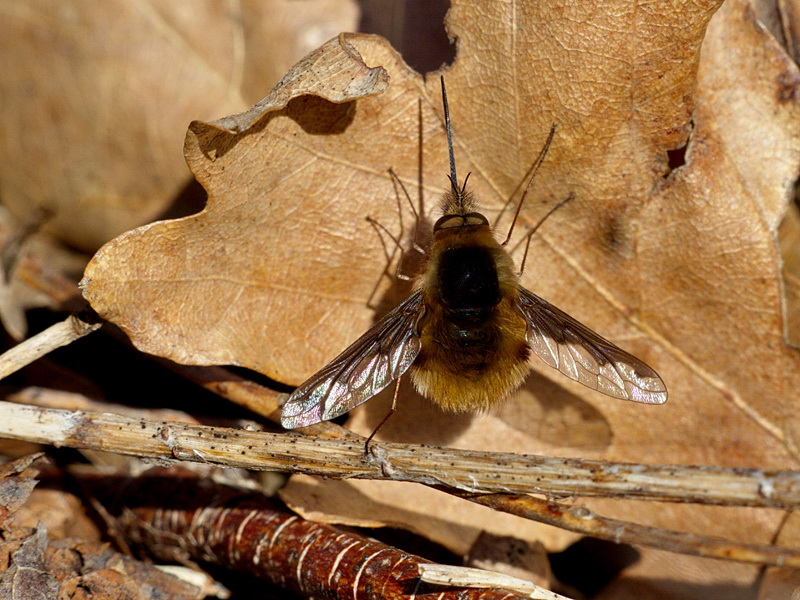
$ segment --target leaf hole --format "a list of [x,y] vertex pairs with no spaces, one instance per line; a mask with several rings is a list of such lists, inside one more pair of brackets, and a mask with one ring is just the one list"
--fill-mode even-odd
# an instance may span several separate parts
[[684,145],[674,150],[668,151],[667,150],[669,172],[679,168],[685,165],[685,160],[687,145]]
[[686,164],[686,153],[687,153],[689,138],[680,146],[672,150],[667,150],[667,159],[668,167],[663,176],[665,180],[670,176],[673,171],[682,167]]
[[695,126],[694,121],[690,121],[689,126],[689,131],[687,137],[675,148],[666,152],[667,158],[667,167],[662,178],[667,179],[676,170],[686,165],[688,155],[692,141],[692,137]]

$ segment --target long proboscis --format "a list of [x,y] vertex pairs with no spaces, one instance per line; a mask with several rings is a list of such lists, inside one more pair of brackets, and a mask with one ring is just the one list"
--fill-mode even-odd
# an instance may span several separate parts
[[443,107],[445,119],[445,125],[449,151],[450,173],[449,177],[453,193],[459,206],[463,208],[463,199],[466,180],[463,188],[459,188],[457,176],[452,138],[452,133],[449,109],[444,76],[441,76],[441,80]]

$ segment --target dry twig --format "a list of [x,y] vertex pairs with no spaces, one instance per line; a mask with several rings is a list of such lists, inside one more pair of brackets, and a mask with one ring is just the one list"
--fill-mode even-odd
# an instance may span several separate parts
[[651,547],[676,553],[768,565],[800,567],[800,550],[785,547],[741,542],[683,532],[650,527],[597,515],[585,507],[560,503],[527,495],[519,496],[504,494],[475,495],[454,490],[446,490],[450,493],[485,506],[524,518],[552,525],[567,530],[598,538],[616,542]]
[[[116,415],[43,409],[0,402],[0,436],[85,449],[92,448],[143,457],[186,460],[229,467],[314,473],[327,476],[401,480],[430,484],[448,493],[516,515],[609,540],[657,547],[682,553],[774,565],[800,565],[800,550],[748,544],[642,526],[597,516],[583,508],[512,494],[482,494],[478,490],[481,484],[494,491],[510,488],[547,494],[582,493],[593,496],[684,501],[692,495],[701,503],[728,505],[797,507],[799,473],[791,472],[677,466],[665,467],[468,451],[397,444],[375,445],[379,456],[364,457],[361,441],[313,438],[137,419]],[[447,465],[447,483],[442,481],[443,465]]]
[[185,460],[227,467],[304,473],[329,477],[407,481],[451,488],[469,493],[536,493],[552,495],[591,496],[685,502],[730,506],[751,506],[793,508],[800,506],[800,472],[733,469],[719,467],[642,465],[602,461],[474,451],[392,443],[375,444],[370,456],[364,457],[363,442],[346,439],[327,439],[291,434],[278,434],[132,418],[114,414],[48,409],[0,402],[0,437],[86,449],[95,449],[142,457]]
[[[288,395],[263,386],[243,378],[222,367],[201,367],[181,365],[172,361],[162,360],[161,362],[180,375],[214,393],[232,402],[266,418],[279,425],[281,407]],[[362,439],[357,435],[332,423],[323,421],[323,422],[296,430],[307,435],[315,435],[323,437],[357,439]]]
[[98,329],[102,323],[90,318],[88,314],[78,313],[72,315],[65,320],[52,326],[15,346],[0,356],[0,379],[4,378],[60,347],[65,346],[82,337]]

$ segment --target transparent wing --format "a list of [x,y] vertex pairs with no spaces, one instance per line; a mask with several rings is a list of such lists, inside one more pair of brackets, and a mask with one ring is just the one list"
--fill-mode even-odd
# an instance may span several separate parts
[[288,429],[306,426],[333,418],[348,411],[371,398],[401,376],[410,366],[420,351],[420,341],[416,326],[422,310],[421,291],[416,291],[378,322],[330,363],[311,377],[293,392],[283,407],[281,419],[282,426]]
[[667,392],[665,384],[656,372],[646,364],[600,336],[559,309],[520,286],[520,310],[527,323],[527,340],[533,352],[548,365],[557,369],[573,380],[612,397],[650,404],[661,404],[667,401]]

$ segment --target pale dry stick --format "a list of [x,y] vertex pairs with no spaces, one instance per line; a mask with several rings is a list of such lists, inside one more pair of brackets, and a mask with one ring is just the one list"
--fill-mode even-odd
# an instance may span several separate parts
[[[718,538],[643,526],[635,523],[606,518],[595,514],[584,507],[543,500],[532,496],[497,493],[486,495],[477,495],[452,488],[442,486],[435,489],[503,512],[578,533],[618,543],[647,546],[676,553],[759,564],[783,566],[795,565],[800,566],[800,555],[796,550],[777,546],[741,543]],[[341,430],[347,432],[343,427],[335,426]]]
[[48,409],[0,402],[0,437],[4,437],[83,449],[91,448],[144,457],[187,460],[225,467],[303,473],[328,477],[407,481],[448,488],[465,493],[532,493],[682,502],[730,506],[753,506],[795,509],[800,506],[800,472],[735,469],[717,467],[643,465],[602,461],[474,451],[383,442],[365,459],[362,440],[318,438],[292,434],[280,434],[134,418],[113,414]]
[[451,494],[494,509],[527,519],[549,524],[570,531],[615,542],[650,547],[674,553],[766,565],[800,567],[800,550],[778,546],[737,542],[725,539],[651,527],[596,515],[586,507],[564,504],[527,495],[515,496],[507,494],[475,495],[446,489]]
[[22,342],[0,355],[0,379],[8,376],[56,349],[67,345],[79,339],[100,328],[101,322],[96,321],[84,313],[77,313],[70,316],[62,322],[58,323]]
[[[135,408],[128,406],[95,399],[80,393],[36,386],[30,386],[8,394],[5,399],[10,402],[17,404],[74,411],[97,412],[109,412],[135,418],[142,417],[154,420],[164,420],[187,423],[200,424],[198,420],[187,413],[173,409]],[[218,425],[234,427],[241,424],[232,419],[221,420],[214,423]]]
[[[653,496],[641,488],[636,495],[625,495],[625,487],[641,487],[640,480],[628,481],[631,472],[648,473],[649,483],[661,491],[654,497],[669,500],[663,491],[671,487],[673,501],[686,501],[695,476],[706,477],[709,490],[696,501],[710,504],[797,507],[799,473],[783,471],[768,472],[718,468],[645,466],[468,451],[396,444],[382,444],[378,447],[385,455],[383,461],[364,460],[362,441],[311,438],[290,434],[273,434],[133,419],[111,414],[85,413],[21,406],[0,401],[0,436],[83,449],[91,448],[144,457],[185,460],[227,467],[300,472],[343,478],[384,479],[411,481],[434,486],[443,491],[505,512],[622,543],[632,543],[662,548],[661,543],[684,553],[765,564],[800,567],[800,551],[795,549],[745,544],[651,528],[595,516],[584,509],[507,494],[480,495],[457,488],[459,476],[448,477],[451,481],[443,486],[440,475],[446,469],[467,473],[474,484],[481,476],[497,489],[496,469],[512,458],[521,477],[533,482],[526,491],[559,494],[585,490],[586,495],[643,499]],[[603,481],[592,484],[591,475],[602,465]],[[512,481],[499,472],[499,482],[505,481],[520,489],[521,480]],[[773,488],[768,497],[757,491],[766,484]]]
[[[163,364],[176,373],[214,393],[230,401],[268,419],[276,424],[280,424],[280,410],[288,395],[250,381],[222,367],[202,367],[181,365],[165,359],[157,359]],[[346,429],[330,422],[324,421],[307,427],[298,429],[300,433],[328,438],[359,439],[363,438]]]
[[496,572],[474,568],[429,563],[418,565],[421,581],[428,583],[446,586],[453,586],[483,589],[499,587],[513,590],[526,595],[533,600],[571,600],[566,597],[541,587],[532,582]]

